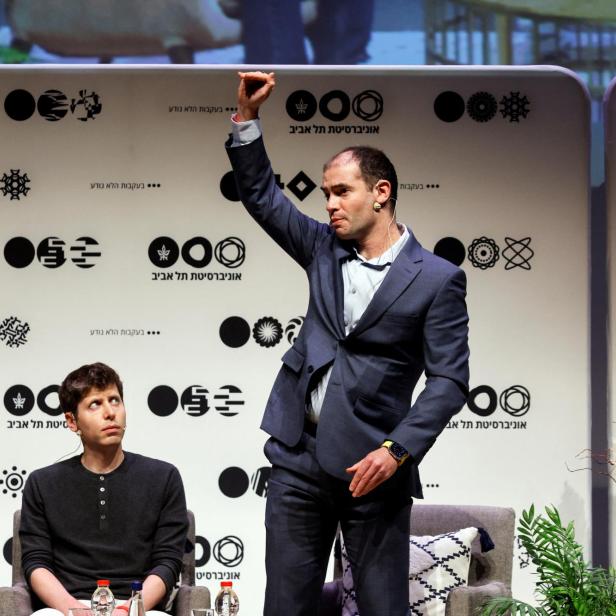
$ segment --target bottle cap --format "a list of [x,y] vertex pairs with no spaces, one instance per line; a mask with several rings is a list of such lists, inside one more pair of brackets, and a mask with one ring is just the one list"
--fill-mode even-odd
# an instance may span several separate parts
[[232,582],[230,581],[221,581],[221,587],[232,587]]
[[131,582],[131,590],[135,591],[139,591],[142,590],[142,582],[137,580]]
[[97,582],[97,586],[108,586],[110,585],[110,581],[108,580],[98,580]]

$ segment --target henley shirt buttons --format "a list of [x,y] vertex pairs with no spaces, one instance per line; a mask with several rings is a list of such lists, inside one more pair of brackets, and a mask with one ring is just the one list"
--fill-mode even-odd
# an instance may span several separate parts
[[103,487],[101,487],[100,490],[100,492],[105,492],[105,488]]
[[101,520],[105,520],[106,519],[106,515],[104,514],[103,513],[100,517]]
[[105,500],[101,500],[100,503],[101,505],[105,505],[106,501]]
[[104,481],[104,476],[100,476],[99,479],[100,477],[100,481]]

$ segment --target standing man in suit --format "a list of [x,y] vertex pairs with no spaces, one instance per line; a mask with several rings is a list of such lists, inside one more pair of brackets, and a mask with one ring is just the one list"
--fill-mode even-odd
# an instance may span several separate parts
[[[408,532],[412,497],[422,497],[417,466],[451,417],[463,407],[468,391],[468,319],[465,302],[465,276],[463,271],[423,249],[409,228],[395,222],[397,177],[390,160],[380,151],[370,147],[348,147],[325,163],[322,184],[330,224],[321,223],[300,212],[278,188],[263,143],[257,112],[275,86],[274,73],[240,73],[237,113],[232,117],[232,132],[227,148],[242,201],[252,217],[307,272],[310,294],[305,320],[299,336],[285,355],[268,401],[261,427],[271,435],[264,450],[272,465],[266,505],[266,616],[315,616],[337,525],[341,527],[351,564],[361,616],[406,616],[408,607]],[[425,370],[426,386],[411,406],[412,390]]]

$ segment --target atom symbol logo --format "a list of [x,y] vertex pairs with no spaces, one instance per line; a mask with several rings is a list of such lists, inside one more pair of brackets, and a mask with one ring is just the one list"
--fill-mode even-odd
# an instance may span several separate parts
[[486,92],[477,92],[470,97],[467,103],[467,112],[472,119],[478,122],[486,122],[490,120],[495,116],[497,109],[497,102],[494,96]]
[[21,174],[19,169],[11,169],[10,176],[5,172],[1,180],[2,184],[1,189],[4,196],[10,195],[10,200],[20,200],[20,196],[26,196],[31,188],[26,185],[30,182],[27,173]]
[[300,316],[290,320],[285,329],[285,336],[289,344],[293,344],[297,338],[302,325],[304,321],[304,317]]
[[244,547],[243,543],[239,537],[230,535],[223,538],[216,542],[213,549],[213,555],[216,560],[223,565],[229,567],[234,567],[238,565],[242,562],[244,555]]
[[374,90],[366,90],[357,95],[353,100],[352,105],[353,112],[361,119],[370,122],[375,121],[380,118],[383,112],[383,98],[381,94]]
[[263,317],[257,321],[253,328],[252,333],[255,340],[258,344],[264,347],[272,347],[279,343],[282,338],[283,334],[282,326],[278,320],[272,317]]
[[519,385],[513,385],[502,392],[499,399],[500,407],[506,412],[515,417],[520,417],[524,415],[530,410],[531,398],[529,390],[523,386]]
[[525,270],[531,270],[531,266],[530,261],[533,257],[535,253],[530,246],[531,238],[527,237],[517,240],[506,236],[505,241],[507,245],[505,249],[503,250],[502,255],[506,260],[505,270],[510,270],[516,268],[521,268]]
[[468,257],[473,266],[483,270],[494,267],[494,266],[500,257],[500,249],[493,239],[483,236],[472,241],[468,249]]
[[236,268],[243,264],[245,257],[245,245],[242,240],[236,237],[228,237],[218,243],[215,248],[215,258],[223,265],[231,269]]
[[526,118],[530,110],[528,107],[530,103],[526,96],[520,97],[519,91],[517,92],[510,92],[510,96],[503,96],[500,102],[501,107],[500,111],[504,119],[508,117],[510,122],[519,122],[519,117]]
[[5,469],[2,474],[4,479],[0,479],[0,485],[6,486],[2,490],[3,494],[11,493],[12,498],[16,498],[18,493],[23,489],[25,482],[24,476],[27,474],[25,470],[18,471],[16,466],[13,466],[10,471]]

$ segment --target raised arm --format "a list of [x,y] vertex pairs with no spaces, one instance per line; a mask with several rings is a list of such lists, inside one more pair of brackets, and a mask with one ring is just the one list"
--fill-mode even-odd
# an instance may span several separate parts
[[245,121],[254,120],[259,117],[259,110],[261,106],[269,97],[275,86],[275,76],[273,72],[268,73],[257,71],[251,72],[237,72],[240,78],[240,82],[238,88],[238,109],[236,121]]

